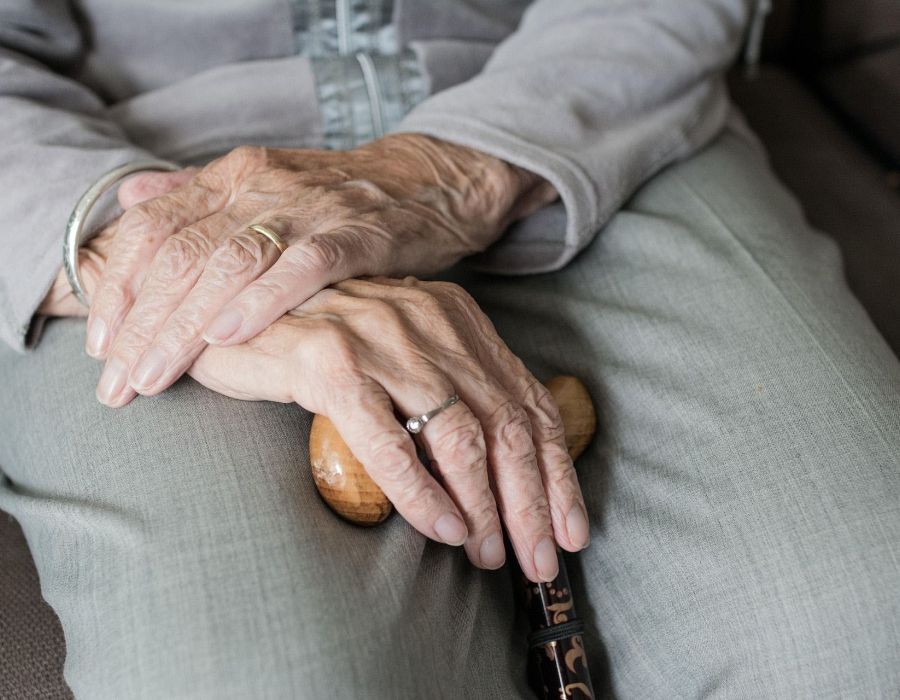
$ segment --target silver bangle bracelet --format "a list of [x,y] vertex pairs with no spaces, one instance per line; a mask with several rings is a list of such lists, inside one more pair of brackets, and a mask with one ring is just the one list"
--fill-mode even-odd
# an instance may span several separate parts
[[138,171],[175,171],[180,169],[179,165],[164,160],[144,160],[133,162],[117,167],[103,175],[82,195],[72,212],[67,223],[63,244],[63,264],[69,283],[76,298],[85,306],[89,305],[79,274],[77,264],[79,248],[97,233],[93,231],[85,233],[85,223],[90,212],[102,195],[121,179]]

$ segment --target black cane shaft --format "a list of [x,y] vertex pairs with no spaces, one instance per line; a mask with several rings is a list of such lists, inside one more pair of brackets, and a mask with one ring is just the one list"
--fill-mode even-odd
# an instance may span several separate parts
[[545,583],[534,583],[527,579],[511,557],[511,571],[525,609],[529,625],[528,674],[529,684],[540,700],[558,700],[562,698],[571,698],[575,700],[594,699],[594,694],[583,639],[583,626],[577,614],[564,557],[558,549],[559,573],[553,581]]

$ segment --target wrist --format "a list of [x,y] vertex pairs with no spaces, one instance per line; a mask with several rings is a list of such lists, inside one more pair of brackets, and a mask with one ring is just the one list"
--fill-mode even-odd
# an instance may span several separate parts
[[534,172],[511,164],[506,164],[516,172],[517,182],[515,189],[515,199],[508,213],[504,228],[517,221],[552,203],[558,199],[559,195],[554,186],[541,176]]
[[482,249],[497,239],[509,225],[556,200],[559,196],[554,187],[540,175],[479,150],[427,136],[407,135],[423,141],[423,150],[435,152],[437,157],[436,171],[443,174],[453,196],[454,210],[461,222],[468,224],[482,233],[483,238],[477,248]]
[[[77,261],[78,271],[86,296],[90,298],[99,282],[104,269],[113,238],[114,226],[110,225],[77,251]],[[38,309],[37,314],[47,316],[87,316],[87,308],[81,303],[72,290],[68,277],[64,270],[60,269],[50,289]]]
[[[76,297],[72,290],[67,276],[64,270],[60,269],[48,292],[37,311],[38,315],[59,317],[66,316],[87,316],[87,309]],[[88,249],[79,250],[78,263],[80,276],[86,293],[90,296],[99,280],[105,260],[100,254]]]

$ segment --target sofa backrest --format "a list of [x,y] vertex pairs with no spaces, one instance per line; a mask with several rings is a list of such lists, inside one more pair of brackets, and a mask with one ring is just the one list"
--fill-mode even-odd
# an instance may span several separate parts
[[900,0],[772,0],[772,10],[768,18],[763,46],[763,56],[768,60],[798,59],[798,52],[805,52],[803,63],[819,63],[839,59],[862,50],[874,50],[900,40]]

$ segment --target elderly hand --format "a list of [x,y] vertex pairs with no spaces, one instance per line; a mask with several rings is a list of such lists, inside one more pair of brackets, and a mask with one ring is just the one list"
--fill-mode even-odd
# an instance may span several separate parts
[[[455,284],[407,280],[350,280],[324,290],[247,343],[225,348],[209,346],[190,370],[191,375],[211,389],[241,399],[293,402],[330,418],[354,454],[408,522],[428,538],[453,545],[464,544],[469,558],[477,566],[494,569],[505,561],[499,510],[524,573],[533,581],[553,579],[558,571],[554,542],[573,552],[588,544],[588,522],[579,484],[566,448],[562,424],[554,399],[506,346],[470,296]],[[433,477],[417,458],[415,444],[396,416],[415,416],[433,408],[455,393],[461,400],[432,418],[418,436],[432,461]]]
[[[121,406],[139,393],[154,392],[172,383],[189,367],[207,344],[237,344],[250,338],[330,283],[362,275],[426,274],[445,268],[464,256],[487,248],[508,224],[556,197],[552,187],[535,175],[474,150],[413,134],[388,136],[351,151],[272,150],[244,146],[205,167],[184,187],[131,208],[123,216],[89,314],[87,349],[90,355],[108,360],[98,386],[98,399],[111,406]],[[275,230],[289,246],[280,257],[273,242],[246,227],[257,222]]]
[[[197,168],[189,168],[176,172],[142,173],[126,178],[118,189],[117,198],[121,207],[126,210],[142,202],[167,193],[187,183],[196,172]],[[81,280],[88,297],[92,295],[98,284],[107,262],[118,227],[118,219],[110,223],[78,250],[78,264]],[[84,316],[89,312],[74,295],[64,270],[61,268],[37,312],[40,316]]]

